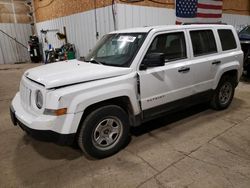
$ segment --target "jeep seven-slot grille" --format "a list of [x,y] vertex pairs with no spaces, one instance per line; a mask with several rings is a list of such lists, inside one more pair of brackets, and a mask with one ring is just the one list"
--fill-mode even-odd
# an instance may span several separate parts
[[20,86],[20,92],[21,102],[24,108],[28,108],[30,106],[31,96],[31,91],[28,87],[23,84],[25,83],[21,83]]

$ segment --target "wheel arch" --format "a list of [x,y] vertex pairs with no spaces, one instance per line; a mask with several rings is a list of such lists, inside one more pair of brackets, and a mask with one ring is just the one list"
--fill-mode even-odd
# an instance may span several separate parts
[[239,73],[237,69],[236,68],[233,68],[225,70],[218,75],[215,83],[213,87],[213,89],[216,89],[222,77],[226,76],[230,76],[235,82],[235,88],[238,84],[239,80]]
[[128,96],[120,96],[118,97],[117,97],[94,103],[85,108],[83,112],[80,120],[78,124],[77,131],[76,133],[78,134],[81,127],[82,122],[83,122],[88,115],[95,110],[103,106],[111,105],[115,105],[118,106],[124,110],[128,115],[129,120],[130,124],[130,126],[134,124],[134,113],[135,113],[131,102]]

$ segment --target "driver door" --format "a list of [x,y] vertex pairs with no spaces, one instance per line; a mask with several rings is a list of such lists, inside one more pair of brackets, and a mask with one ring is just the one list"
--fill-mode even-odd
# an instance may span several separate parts
[[149,67],[145,70],[139,70],[140,85],[141,105],[143,112],[144,118],[146,119],[176,107],[177,101],[186,97],[190,96],[194,93],[193,86],[192,71],[189,65],[190,61],[188,48],[186,30],[180,30],[178,31],[161,33],[154,36],[145,56],[151,53],[164,53],[165,57],[165,65],[156,67]]

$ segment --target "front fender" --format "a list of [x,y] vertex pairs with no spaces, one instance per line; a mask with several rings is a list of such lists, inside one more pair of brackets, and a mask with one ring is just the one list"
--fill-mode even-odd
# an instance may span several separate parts
[[70,113],[75,113],[84,112],[84,111],[88,106],[107,100],[114,98],[121,97],[128,97],[131,103],[134,114],[138,114],[140,109],[138,105],[138,101],[137,101],[135,88],[129,84],[123,84],[115,86],[111,86],[94,90],[87,92],[85,92],[75,97],[72,101],[68,109],[69,114]]
[[140,110],[137,93],[136,79],[135,75],[129,75],[121,77],[109,79],[86,83],[87,84],[77,85],[72,88],[66,88],[60,93],[61,97],[61,103],[68,107],[67,114],[74,114],[74,119],[68,119],[67,126],[63,127],[71,132],[77,132],[78,127],[85,109],[91,105],[107,100],[119,97],[128,97],[130,101],[134,115],[139,114]]

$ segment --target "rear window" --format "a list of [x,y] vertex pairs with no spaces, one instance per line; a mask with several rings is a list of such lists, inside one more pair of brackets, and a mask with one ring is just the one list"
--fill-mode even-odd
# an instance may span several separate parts
[[219,29],[218,32],[220,39],[222,47],[223,52],[224,51],[233,49],[237,48],[237,44],[236,43],[235,38],[231,30],[227,29]]
[[218,52],[217,51],[217,49],[214,35],[212,30],[197,30],[195,31],[190,31],[191,41],[192,39],[193,52],[194,56],[199,56],[209,54]]

